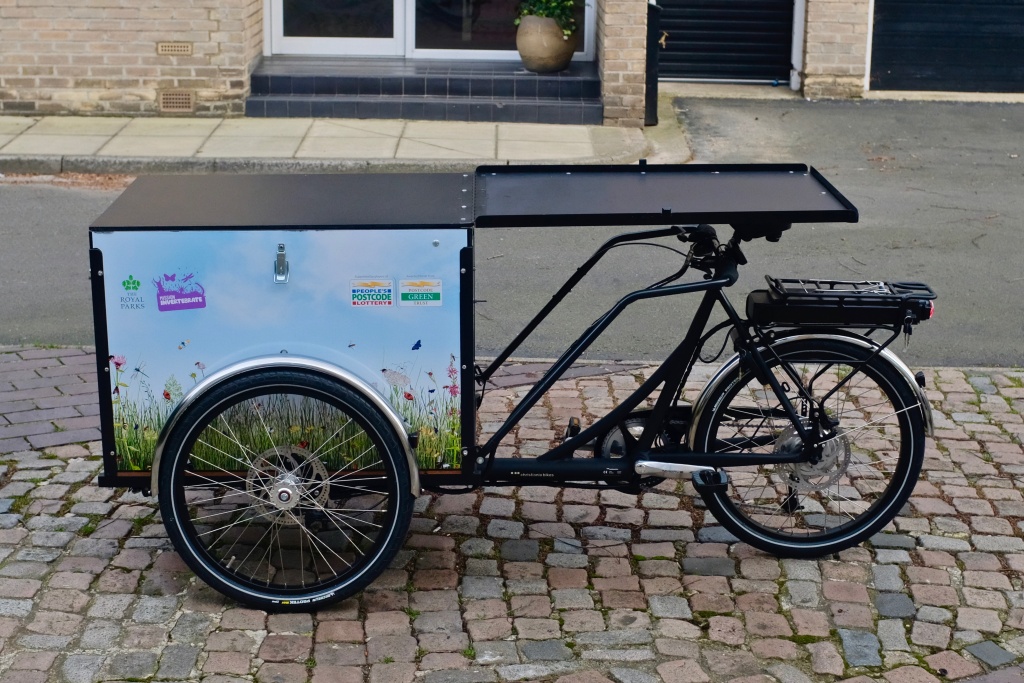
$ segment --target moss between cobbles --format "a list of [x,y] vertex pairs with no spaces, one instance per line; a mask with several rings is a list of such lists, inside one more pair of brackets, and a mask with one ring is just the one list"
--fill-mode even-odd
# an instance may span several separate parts
[[15,514],[23,514],[32,501],[28,493],[27,493],[13,499],[8,512]]

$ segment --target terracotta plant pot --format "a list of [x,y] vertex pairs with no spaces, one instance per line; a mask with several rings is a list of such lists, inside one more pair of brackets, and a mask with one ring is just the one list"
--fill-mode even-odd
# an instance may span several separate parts
[[539,73],[545,73],[561,71],[567,67],[575,50],[577,42],[575,33],[566,38],[555,20],[550,18],[527,15],[521,17],[516,38],[517,47],[524,65],[527,70]]

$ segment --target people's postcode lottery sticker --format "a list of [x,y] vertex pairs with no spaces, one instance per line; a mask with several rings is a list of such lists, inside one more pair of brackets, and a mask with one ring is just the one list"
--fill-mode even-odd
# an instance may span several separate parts
[[369,307],[394,306],[394,281],[386,278],[361,278],[351,280],[351,298],[352,306]]

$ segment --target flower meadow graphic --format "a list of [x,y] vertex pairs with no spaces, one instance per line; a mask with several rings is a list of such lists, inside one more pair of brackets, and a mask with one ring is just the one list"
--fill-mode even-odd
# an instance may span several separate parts
[[[111,401],[114,409],[113,431],[119,471],[149,470],[157,440],[172,411],[187,393],[211,374],[247,359],[295,356],[320,360],[355,374],[379,393],[419,435],[417,455],[421,470],[455,469],[461,466],[461,379],[459,301],[459,251],[468,244],[465,230],[408,230],[394,231],[369,230],[132,232],[93,233],[94,246],[102,251],[105,270],[131,274],[106,296]],[[324,402],[288,394],[270,394],[251,400],[252,406],[227,412],[230,427],[212,433],[233,434],[252,451],[286,445],[316,451],[356,454],[365,437],[339,425],[322,424],[332,412]],[[235,441],[214,443],[204,435],[203,460],[212,466],[228,468]],[[291,275],[288,284],[275,284],[268,254],[274,254],[279,243],[287,244]],[[157,306],[124,307],[124,295],[139,296],[137,285],[148,280],[156,290]],[[401,305],[399,292],[414,295],[417,305]],[[387,304],[356,305],[357,294],[360,300]]]

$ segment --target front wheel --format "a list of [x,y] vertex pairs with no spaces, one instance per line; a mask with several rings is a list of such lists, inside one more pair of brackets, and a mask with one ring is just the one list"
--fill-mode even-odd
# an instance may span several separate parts
[[381,412],[351,388],[322,376],[294,370],[271,370],[228,381],[204,394],[187,411],[169,436],[160,465],[159,502],[168,534],[182,558],[204,582],[230,597],[265,610],[307,610],[343,599],[363,589],[386,568],[405,538],[412,512],[409,465],[396,434]]
[[[815,430],[823,441],[817,462],[725,468],[729,481],[724,490],[706,495],[707,506],[717,520],[743,542],[779,556],[808,558],[834,553],[850,547],[878,532],[898,514],[912,492],[920,471],[924,452],[924,409],[917,394],[889,361],[850,341],[813,339],[782,341],[764,351],[765,360],[800,417],[803,427]],[[695,427],[693,445],[695,451],[753,454],[799,453],[804,445],[775,393],[739,364],[719,385]]]

